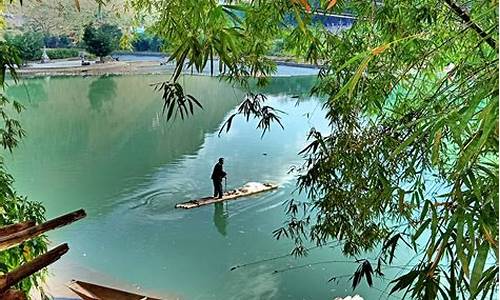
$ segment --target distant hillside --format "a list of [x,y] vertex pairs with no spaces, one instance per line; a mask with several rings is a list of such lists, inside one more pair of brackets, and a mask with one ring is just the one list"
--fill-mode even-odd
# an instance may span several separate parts
[[84,25],[91,22],[104,22],[118,25],[123,28],[128,28],[132,22],[132,18],[131,14],[125,11],[125,0],[112,0],[107,4],[103,6],[99,6],[94,0],[79,0],[80,6],[80,12],[76,6],[75,0],[40,0],[38,1],[23,1],[22,7],[17,1],[7,5],[5,15],[7,23],[8,29],[12,31],[19,31],[27,29],[53,35],[67,35],[76,40],[80,38]]

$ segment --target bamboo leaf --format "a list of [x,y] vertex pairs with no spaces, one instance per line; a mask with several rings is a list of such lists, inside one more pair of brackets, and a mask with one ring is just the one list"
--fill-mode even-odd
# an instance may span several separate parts
[[418,229],[415,233],[412,238],[416,241],[427,227],[432,220],[433,219],[427,219]]
[[464,228],[465,220],[463,216],[463,213],[459,213],[457,217],[456,241],[455,246],[456,244],[456,248],[457,256],[460,262],[460,264],[465,275],[468,279],[469,275],[468,261],[467,259],[464,252],[463,244],[464,238],[463,240]]
[[475,259],[474,266],[472,270],[470,282],[469,286],[470,292],[473,298],[478,295],[478,284],[481,278],[485,263],[486,263],[487,256],[489,249],[489,244],[487,241],[483,241],[479,247],[476,258]]
[[338,0],[329,0],[328,4],[326,8],[326,10],[330,10],[331,9],[336,5],[337,1]]
[[431,160],[434,165],[437,165],[439,162],[439,154],[441,142],[442,134],[442,130],[440,129],[438,129],[435,134],[434,136],[434,140],[432,150]]
[[396,283],[395,286],[391,289],[390,294],[392,294],[398,291],[403,290],[410,286],[413,282],[419,275],[420,273],[421,272],[417,270],[413,270],[403,275],[392,281],[390,282],[392,283]]

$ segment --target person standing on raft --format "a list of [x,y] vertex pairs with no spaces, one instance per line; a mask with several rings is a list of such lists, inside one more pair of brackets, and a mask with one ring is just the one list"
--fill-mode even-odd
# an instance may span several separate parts
[[216,198],[221,199],[223,195],[222,182],[223,178],[227,176],[226,172],[224,172],[223,168],[224,158],[219,158],[218,162],[214,167],[211,177],[214,187],[214,198]]

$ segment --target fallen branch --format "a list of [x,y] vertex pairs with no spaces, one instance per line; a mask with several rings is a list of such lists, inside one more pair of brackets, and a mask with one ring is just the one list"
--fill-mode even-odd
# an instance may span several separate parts
[[34,221],[25,221],[27,222],[18,223],[10,225],[5,225],[7,226],[0,227],[0,237],[3,236],[9,235],[23,230],[36,225]]
[[83,218],[86,216],[85,210],[81,209],[71,213],[61,216],[51,220],[39,225],[30,227],[12,234],[0,237],[0,251],[6,250],[19,244],[27,240],[31,239],[44,233],[50,230],[67,225]]
[[51,264],[56,261],[69,250],[69,246],[65,243],[36,258],[29,262],[22,265],[13,271],[8,273],[5,275],[0,276],[0,296],[4,293],[11,287],[15,285],[25,278],[37,272]]

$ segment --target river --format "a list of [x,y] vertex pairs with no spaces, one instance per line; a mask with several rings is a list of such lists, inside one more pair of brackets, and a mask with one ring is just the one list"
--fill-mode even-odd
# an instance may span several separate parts
[[[369,288],[364,281],[353,293],[348,276],[358,267],[333,247],[312,250],[306,258],[287,257],[254,264],[230,272],[232,266],[284,255],[292,249],[292,243],[287,240],[274,240],[272,233],[285,219],[283,202],[294,197],[295,177],[288,172],[291,166],[301,164],[301,157],[297,154],[306,143],[306,136],[311,127],[325,131],[328,127],[319,99],[307,95],[315,77],[308,76],[276,78],[263,91],[268,97],[269,104],[287,113],[281,116],[285,129],[274,126],[263,138],[254,121],[246,122],[243,118],[235,119],[231,130],[218,137],[218,130],[226,118],[234,112],[243,95],[241,90],[217,79],[204,76],[184,76],[181,83],[187,91],[200,99],[205,107],[187,120],[166,121],[161,112],[161,98],[149,84],[163,80],[165,76],[52,77],[25,79],[22,85],[10,86],[8,94],[22,102],[27,108],[19,117],[28,135],[12,155],[7,155],[7,167],[16,180],[15,186],[20,193],[44,203],[49,218],[80,208],[87,210],[88,218],[48,234],[53,243],[69,242],[70,252],[54,265],[54,273],[64,269],[64,276],[107,284],[122,282],[143,290],[182,299],[200,300],[239,299],[332,299],[337,296],[360,295],[367,299],[388,298],[380,290],[385,288],[387,281],[375,279],[375,288]],[[236,188],[249,181],[274,182],[279,184],[278,190],[241,200],[189,210],[173,209],[176,203],[212,194],[210,174],[217,157],[225,157],[225,169],[229,173],[227,188]],[[337,282],[327,282],[332,276],[341,276]],[[82,268],[64,267],[78,265]]]

